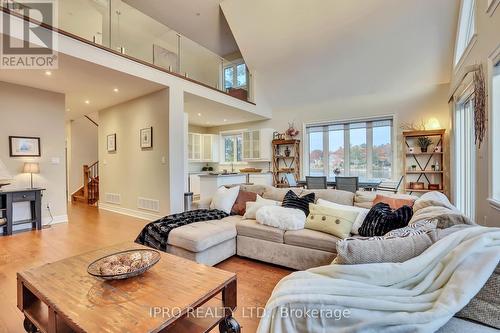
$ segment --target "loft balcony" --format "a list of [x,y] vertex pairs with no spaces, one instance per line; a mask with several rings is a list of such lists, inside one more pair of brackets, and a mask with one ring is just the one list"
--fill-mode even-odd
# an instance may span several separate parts
[[[227,59],[218,55],[120,0],[60,0],[55,2],[57,6],[57,16],[53,22],[41,22],[42,26],[62,34],[113,53],[209,88],[214,89],[238,99],[252,103],[253,99],[250,92],[252,78],[243,59]],[[0,2],[1,9],[6,13],[39,23],[36,17],[26,17],[25,4],[9,0]]]

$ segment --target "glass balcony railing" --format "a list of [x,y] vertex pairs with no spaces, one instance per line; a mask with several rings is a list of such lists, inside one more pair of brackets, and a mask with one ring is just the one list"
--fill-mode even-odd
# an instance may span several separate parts
[[[231,60],[225,59],[141,12],[121,0],[58,0],[57,5],[57,28],[78,37],[155,66],[227,93],[237,98],[248,100],[249,76],[247,68],[242,59]],[[0,2],[6,7],[12,9],[12,5],[8,6],[16,1]]]

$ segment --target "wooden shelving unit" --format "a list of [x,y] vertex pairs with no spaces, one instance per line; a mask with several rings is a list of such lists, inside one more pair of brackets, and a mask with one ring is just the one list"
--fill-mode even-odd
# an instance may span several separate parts
[[[444,146],[444,139],[445,129],[434,130],[403,131],[403,146],[406,151],[403,165],[404,179],[404,187],[406,192],[410,194],[415,193],[424,193],[435,190],[429,190],[429,184],[439,184],[439,189],[435,191],[445,192],[445,181]],[[421,152],[420,147],[418,147],[416,142],[419,137],[429,137],[433,142],[428,148],[428,152]],[[424,182],[424,189],[415,189],[410,187],[411,182]],[[438,163],[439,169],[433,171],[432,166]],[[412,164],[416,166],[415,170],[411,169]],[[410,152],[411,147],[414,151]],[[438,147],[438,151],[434,150]]]
[[[289,187],[288,183],[282,181],[286,173],[292,173],[297,181],[300,179],[300,140],[272,140],[273,156],[272,160],[273,170],[273,184],[277,187]],[[290,151],[290,155],[286,157],[285,152],[287,146]]]

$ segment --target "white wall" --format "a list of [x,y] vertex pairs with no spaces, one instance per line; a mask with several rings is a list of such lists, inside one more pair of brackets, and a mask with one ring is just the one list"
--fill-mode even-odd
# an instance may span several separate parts
[[[495,52],[499,53],[500,43],[500,5],[493,14],[486,12],[487,4],[488,0],[476,0],[476,25],[477,39],[469,53],[465,55],[462,66],[454,70],[452,80],[452,88],[457,85],[463,76],[464,69],[469,65],[482,64],[486,74],[486,80],[489,87],[492,75],[490,65],[490,58]],[[490,131],[498,129],[490,128],[486,134],[486,138],[476,156],[476,219],[478,223],[490,226],[500,226],[500,211],[492,207],[487,200],[490,196],[490,185],[492,181],[491,173],[499,171],[497,170],[491,170],[491,158],[489,141],[490,139]],[[491,120],[491,101],[487,105],[489,117]]]
[[[48,203],[56,222],[67,222],[65,159],[65,125],[64,121],[65,105],[65,98],[63,94],[55,93],[2,82],[0,82],[0,158],[15,178],[15,182],[10,187],[26,188],[30,186],[29,174],[22,174],[23,164],[28,161],[40,162],[40,174],[34,175],[34,186],[46,188],[43,194],[42,209],[43,223],[50,222],[49,214],[46,208]],[[26,157],[9,157],[9,136],[24,136],[41,137],[41,157],[30,158]]]
[[[169,90],[165,89],[112,107],[99,112],[99,153],[100,185],[100,208],[116,210],[120,212],[150,219],[169,214],[170,210],[169,182],[169,166],[168,162],[169,152]],[[153,126],[153,148],[144,150],[140,149],[139,140],[140,129],[149,127]],[[160,212],[153,212],[137,209],[137,197],[143,197],[160,201]],[[117,148],[116,152],[107,152],[106,145],[107,135],[116,133]],[[121,203],[117,205],[106,203],[106,193],[121,194]]]
[[[68,181],[69,195],[79,190],[83,185],[83,165],[90,165],[98,161],[98,127],[84,116],[75,120],[69,121],[67,125],[67,132],[68,174]],[[91,118],[94,120],[98,119],[97,114]]]

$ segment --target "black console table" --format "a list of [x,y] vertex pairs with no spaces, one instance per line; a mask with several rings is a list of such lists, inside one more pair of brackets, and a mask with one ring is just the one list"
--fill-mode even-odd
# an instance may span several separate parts
[[[18,225],[31,224],[33,230],[42,230],[42,216],[41,211],[42,191],[45,189],[39,188],[35,188],[33,189],[22,189],[0,190],[0,218],[6,219],[6,223],[2,226],[0,226],[3,230],[3,235],[12,235],[13,231],[13,226]],[[29,202],[30,204],[31,218],[26,220],[17,221],[13,221],[13,204],[18,202]]]

